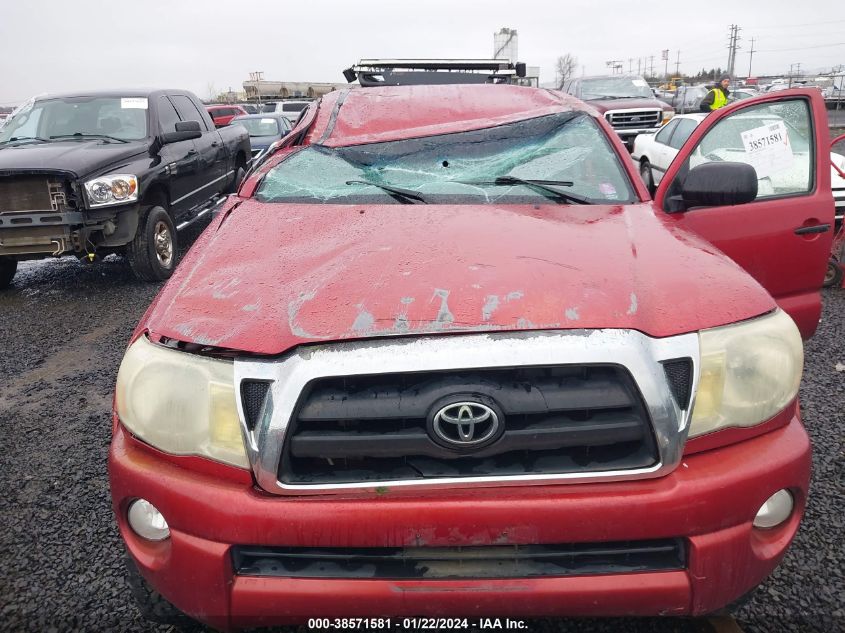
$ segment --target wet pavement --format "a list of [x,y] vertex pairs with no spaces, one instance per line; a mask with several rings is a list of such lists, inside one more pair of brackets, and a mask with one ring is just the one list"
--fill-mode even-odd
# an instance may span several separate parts
[[[125,583],[121,558],[123,550],[111,512],[106,466],[110,429],[110,409],[115,377],[128,337],[160,285],[135,281],[124,261],[114,256],[90,266],[71,260],[23,263],[11,289],[0,293],[0,475],[0,631],[171,631],[171,627],[151,625],[139,617]],[[843,431],[845,418],[845,290],[831,290],[824,293],[825,315],[817,336],[808,343],[802,397],[803,414],[814,443],[814,474],[807,516],[786,560],[736,617],[746,633],[789,631],[807,633],[845,630],[842,590],[845,585],[845,548],[843,544]],[[700,625],[685,619],[533,621],[531,630],[554,631],[675,632],[700,630]]]

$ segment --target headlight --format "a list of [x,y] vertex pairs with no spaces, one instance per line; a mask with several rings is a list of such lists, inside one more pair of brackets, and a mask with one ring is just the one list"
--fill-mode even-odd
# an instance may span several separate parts
[[89,200],[90,207],[99,207],[135,201],[138,199],[138,182],[136,176],[127,174],[112,174],[87,181],[84,186]]
[[663,113],[662,124],[664,125],[675,116],[675,111],[670,109],[671,110],[664,110]]
[[700,333],[701,364],[699,384],[689,434],[692,437],[731,427],[749,427],[766,421],[785,408],[797,396],[803,369],[803,346],[800,334],[792,319],[784,312],[778,310],[772,314],[739,324],[705,330]]
[[165,452],[178,455],[196,455],[244,468],[249,467],[236,409],[234,386],[234,370],[231,362],[207,358],[155,345],[142,336],[127,350],[118,373],[116,389],[116,407],[119,418],[129,431],[147,443]]

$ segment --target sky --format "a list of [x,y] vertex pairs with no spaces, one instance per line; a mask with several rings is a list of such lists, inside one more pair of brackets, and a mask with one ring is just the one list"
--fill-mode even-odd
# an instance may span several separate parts
[[604,74],[607,60],[622,60],[624,69],[637,71],[637,59],[654,55],[655,70],[662,70],[661,49],[670,50],[670,70],[679,52],[681,72],[727,65],[729,25],[741,26],[736,74],[747,74],[751,39],[755,38],[752,74],[786,74],[798,62],[802,71],[818,72],[845,63],[845,11],[834,11],[834,0],[771,0],[765,1],[711,0],[695,2],[592,0],[483,0],[317,0],[232,2],[219,0],[75,0],[68,2],[29,0],[22,2],[3,0],[0,4],[0,105],[13,105],[36,94],[87,89],[131,87],[187,88],[205,99],[211,91],[238,90],[251,71],[264,71],[264,79],[277,81],[344,82],[340,71],[363,58],[490,58],[493,53],[493,33],[504,27],[518,29],[519,60],[541,68],[541,83],[553,82],[555,58],[568,52],[578,59],[579,74]]

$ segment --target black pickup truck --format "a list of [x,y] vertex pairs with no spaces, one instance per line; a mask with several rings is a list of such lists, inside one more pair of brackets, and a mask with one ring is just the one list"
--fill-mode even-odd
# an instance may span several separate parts
[[0,289],[10,285],[19,260],[72,255],[89,260],[113,252],[124,254],[139,279],[154,281],[168,278],[175,268],[178,252],[177,231],[205,214],[239,186],[249,164],[251,153],[248,132],[239,125],[217,130],[197,96],[183,90],[123,90],[38,97],[23,106],[0,129]]

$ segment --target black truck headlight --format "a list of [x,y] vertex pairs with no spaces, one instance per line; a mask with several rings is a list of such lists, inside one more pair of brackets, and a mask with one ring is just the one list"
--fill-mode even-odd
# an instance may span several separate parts
[[138,181],[136,175],[126,174],[111,174],[87,181],[84,185],[89,202],[89,206],[93,208],[136,201],[138,197]]

